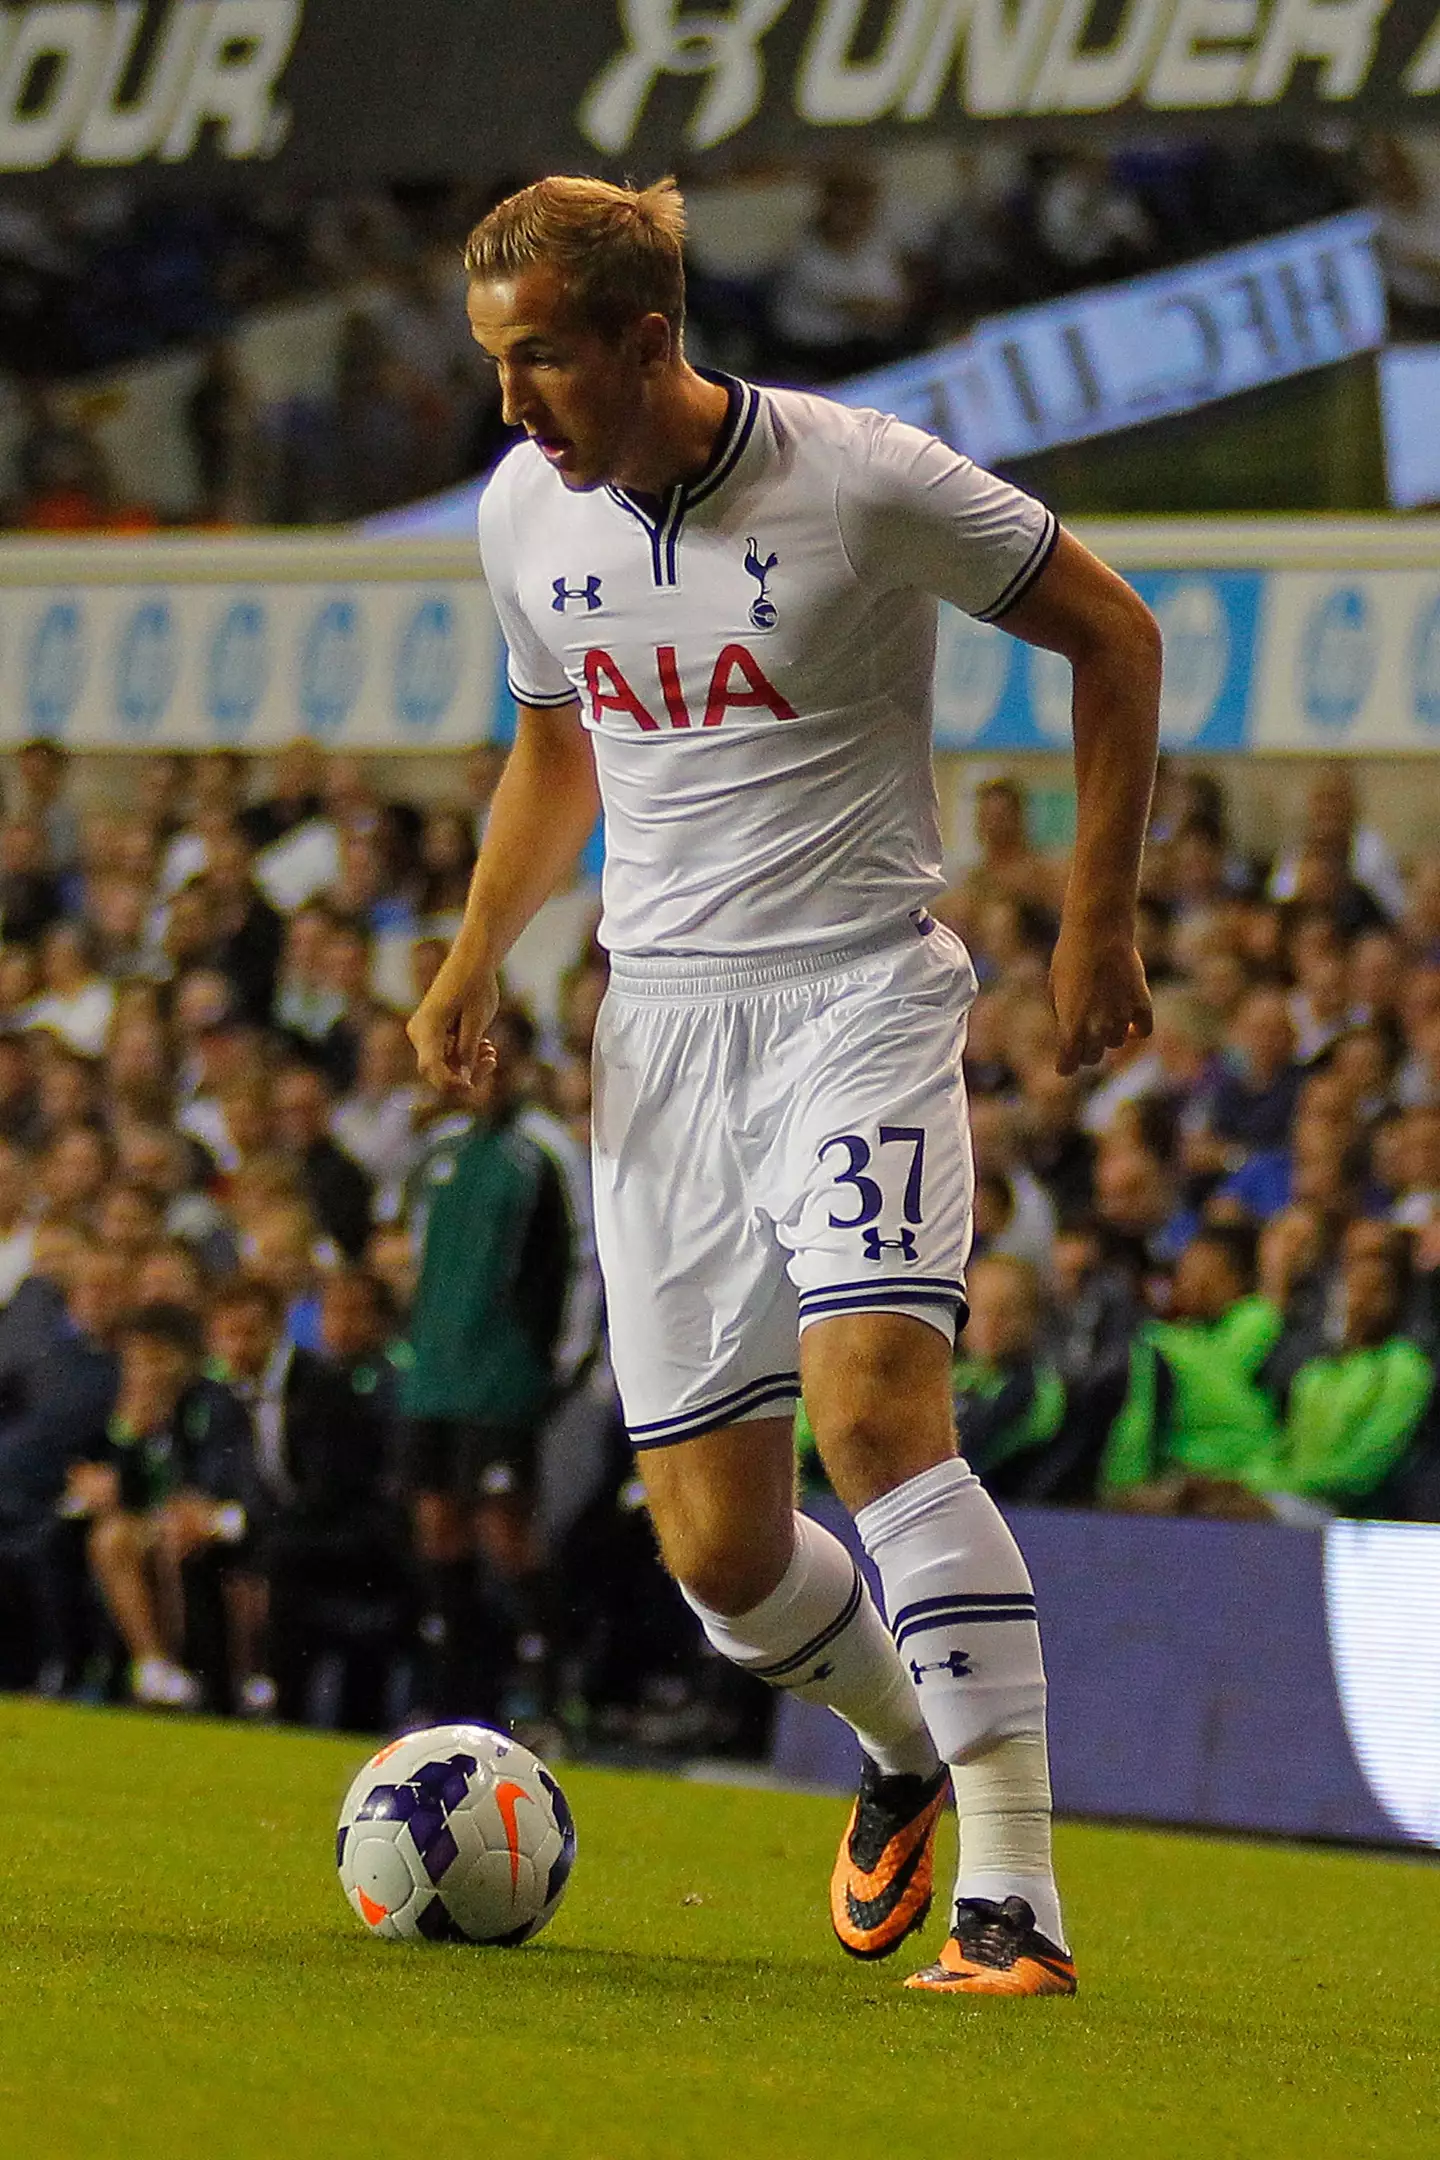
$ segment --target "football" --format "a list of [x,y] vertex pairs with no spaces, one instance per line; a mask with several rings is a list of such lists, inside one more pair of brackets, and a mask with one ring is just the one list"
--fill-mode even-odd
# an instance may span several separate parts
[[385,1746],[362,1767],[346,1795],[338,1824],[336,1856],[342,1887],[351,1906],[372,1933],[387,1939],[426,1943],[459,1941],[513,1947],[533,1937],[550,1921],[561,1900],[575,1857],[576,1837],[571,1811],[555,1778],[531,1751],[501,1732],[479,1725],[453,1724],[411,1733]]

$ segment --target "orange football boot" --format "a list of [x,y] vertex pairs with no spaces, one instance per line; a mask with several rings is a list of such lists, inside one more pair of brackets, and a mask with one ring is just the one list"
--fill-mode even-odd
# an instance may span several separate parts
[[954,1928],[944,1944],[938,1961],[909,1977],[906,1987],[934,1992],[1003,1996],[1074,1995],[1077,1983],[1073,1958],[1036,1928],[1034,1911],[1025,1899],[1011,1895],[1001,1903],[978,1898],[957,1903]]
[[885,1775],[869,1757],[864,1758],[858,1794],[840,1847],[831,1881],[830,1904],[834,1931],[845,1952],[863,1960],[889,1956],[928,1916],[932,1895],[935,1832],[949,1789],[948,1767],[942,1763],[930,1777],[908,1774]]

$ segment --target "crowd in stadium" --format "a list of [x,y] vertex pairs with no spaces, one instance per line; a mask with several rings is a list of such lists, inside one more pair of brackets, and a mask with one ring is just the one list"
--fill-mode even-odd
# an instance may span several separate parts
[[[564,1719],[592,1743],[747,1747],[763,1736],[765,1691],[701,1655],[692,1618],[656,1565],[606,1369],[585,1175],[590,1037],[605,984],[604,954],[587,939],[544,1030],[516,999],[502,1007],[488,1108],[471,1116],[417,1086],[403,1020],[455,928],[499,753],[472,753],[463,804],[426,810],[381,796],[361,761],[298,742],[265,765],[232,750],[135,760],[128,797],[80,815],[66,753],[36,740],[9,761],[0,831],[0,1683],[378,1726],[410,1710]],[[983,982],[967,1049],[979,1173],[970,1308],[953,1381],[965,1451],[999,1497],[1315,1524],[1338,1512],[1440,1519],[1440,1445],[1432,1396],[1440,1323],[1440,857],[1399,866],[1340,766],[1319,769],[1301,823],[1264,862],[1234,846],[1222,783],[1193,766],[1164,770],[1146,861],[1142,938],[1155,996],[1155,1033],[1083,1079],[1058,1077],[1045,983],[1065,860],[1031,846],[1021,785],[994,778],[977,793],[977,858],[936,908],[967,939]],[[803,1474],[819,1477],[800,1418]]]
[[[0,202],[0,418],[7,396],[13,417],[0,463],[0,526],[39,531],[145,530],[162,521],[154,503],[130,498],[110,467],[98,422],[128,393],[115,370],[171,348],[204,349],[205,364],[175,399],[168,424],[183,435],[196,477],[195,520],[210,526],[350,522],[427,495],[487,467],[505,442],[492,383],[467,338],[458,245],[497,194],[421,185],[352,198],[132,202],[112,184],[49,211]],[[1099,151],[1055,146],[956,152],[949,197],[919,205],[859,159],[814,177],[812,214],[789,248],[750,273],[691,254],[691,342],[695,356],[770,380],[828,383],[960,334],[979,317],[1192,258],[1365,203],[1379,212],[1393,336],[1440,333],[1440,169],[1423,138],[1384,137],[1350,142],[1280,139],[1243,148],[1185,139]],[[263,309],[329,294],[338,300],[322,387],[268,397],[250,377],[237,333]]]

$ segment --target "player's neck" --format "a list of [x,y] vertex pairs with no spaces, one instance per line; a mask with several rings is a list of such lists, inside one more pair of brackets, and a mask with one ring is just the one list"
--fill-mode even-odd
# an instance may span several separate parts
[[636,493],[662,496],[674,485],[700,476],[710,464],[729,409],[729,395],[723,384],[711,383],[685,363],[656,379],[612,483]]

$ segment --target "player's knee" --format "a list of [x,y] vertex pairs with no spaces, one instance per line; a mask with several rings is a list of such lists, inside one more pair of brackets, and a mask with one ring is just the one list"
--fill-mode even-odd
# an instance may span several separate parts
[[916,1420],[912,1405],[903,1397],[878,1397],[837,1407],[815,1425],[818,1450],[836,1491],[852,1508],[870,1503],[955,1454],[954,1430],[947,1417]]
[[778,1586],[788,1565],[794,1542],[782,1550],[782,1541],[730,1534],[697,1533],[693,1528],[660,1540],[665,1564],[691,1602],[704,1609],[730,1619],[754,1609]]

